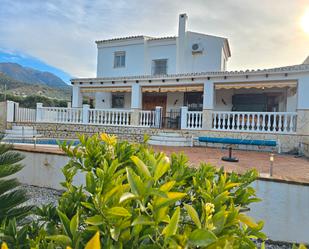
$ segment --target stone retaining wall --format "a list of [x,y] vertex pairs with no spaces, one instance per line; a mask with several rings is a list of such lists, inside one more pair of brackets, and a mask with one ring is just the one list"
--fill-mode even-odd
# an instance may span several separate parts
[[160,131],[157,129],[141,127],[132,127],[110,126],[87,125],[77,124],[65,124],[43,123],[19,123],[15,125],[24,126],[31,126],[35,128],[40,135],[41,133],[44,137],[53,138],[76,139],[79,134],[92,135],[98,133],[106,133],[110,134],[117,135],[119,139],[123,140],[127,140],[133,142],[143,142],[144,134],[153,135],[157,134]]
[[[97,133],[105,133],[117,135],[119,139],[134,142],[142,142],[145,133],[150,136],[163,132],[176,132],[185,137],[197,137],[201,136],[220,137],[225,137],[243,139],[274,140],[275,140],[280,144],[280,148],[282,152],[298,151],[300,144],[309,139],[309,136],[293,134],[286,135],[286,134],[253,133],[241,132],[213,131],[203,131],[181,130],[169,130],[140,127],[131,127],[103,126],[93,125],[71,124],[36,123],[19,123],[15,125],[31,126],[35,127],[40,134],[43,134],[44,137],[53,138],[76,139],[80,133],[81,134],[91,135]],[[235,147],[241,149],[260,150],[261,148],[254,146],[240,146]],[[205,146],[205,144],[194,141],[194,146]],[[209,144],[209,146],[223,147],[220,144]]]

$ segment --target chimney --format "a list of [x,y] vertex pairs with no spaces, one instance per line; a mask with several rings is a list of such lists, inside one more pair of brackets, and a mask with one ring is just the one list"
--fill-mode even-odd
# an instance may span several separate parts
[[188,20],[187,14],[180,14],[179,17],[179,22],[178,35],[179,39],[180,37],[184,37],[186,30],[187,22],[187,18]]
[[186,32],[187,20],[188,18],[186,14],[180,14],[179,17],[179,27],[178,31],[177,48],[177,52],[176,69],[177,73],[184,73],[185,71],[185,58],[186,38]]

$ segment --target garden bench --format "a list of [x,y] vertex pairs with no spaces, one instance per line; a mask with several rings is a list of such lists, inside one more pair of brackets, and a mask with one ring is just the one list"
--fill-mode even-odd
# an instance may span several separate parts
[[[198,141],[200,142],[211,143],[216,143],[232,145],[248,145],[261,146],[276,147],[277,145],[277,141],[273,140],[263,140],[247,139],[227,138],[207,137],[198,137]],[[236,158],[232,156],[232,146],[229,146],[229,155],[227,156],[222,157],[223,162],[224,161],[232,162],[236,162],[240,161]]]

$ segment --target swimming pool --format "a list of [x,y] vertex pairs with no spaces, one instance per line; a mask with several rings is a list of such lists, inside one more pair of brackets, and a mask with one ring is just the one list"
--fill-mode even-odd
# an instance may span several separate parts
[[65,141],[68,143],[73,143],[71,144],[75,146],[81,143],[77,140],[73,140],[69,139],[68,140],[64,139],[59,139],[45,138],[47,139],[42,138],[34,140],[35,139],[27,139],[29,138],[22,139],[20,138],[16,139],[8,138],[10,139],[6,139],[3,141],[7,143],[18,144],[33,144],[50,145],[58,145],[59,142],[62,143]]

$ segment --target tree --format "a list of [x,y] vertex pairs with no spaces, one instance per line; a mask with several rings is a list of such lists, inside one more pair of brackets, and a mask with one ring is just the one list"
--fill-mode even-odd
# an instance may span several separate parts
[[[13,218],[19,219],[24,217],[28,214],[32,207],[24,205],[22,207],[21,204],[25,203],[28,199],[25,190],[19,188],[20,182],[15,178],[10,178],[10,176],[20,171],[23,167],[19,162],[25,157],[17,152],[12,151],[12,146],[7,144],[0,144],[0,224],[5,220]],[[2,141],[3,136],[1,136],[0,141]]]

